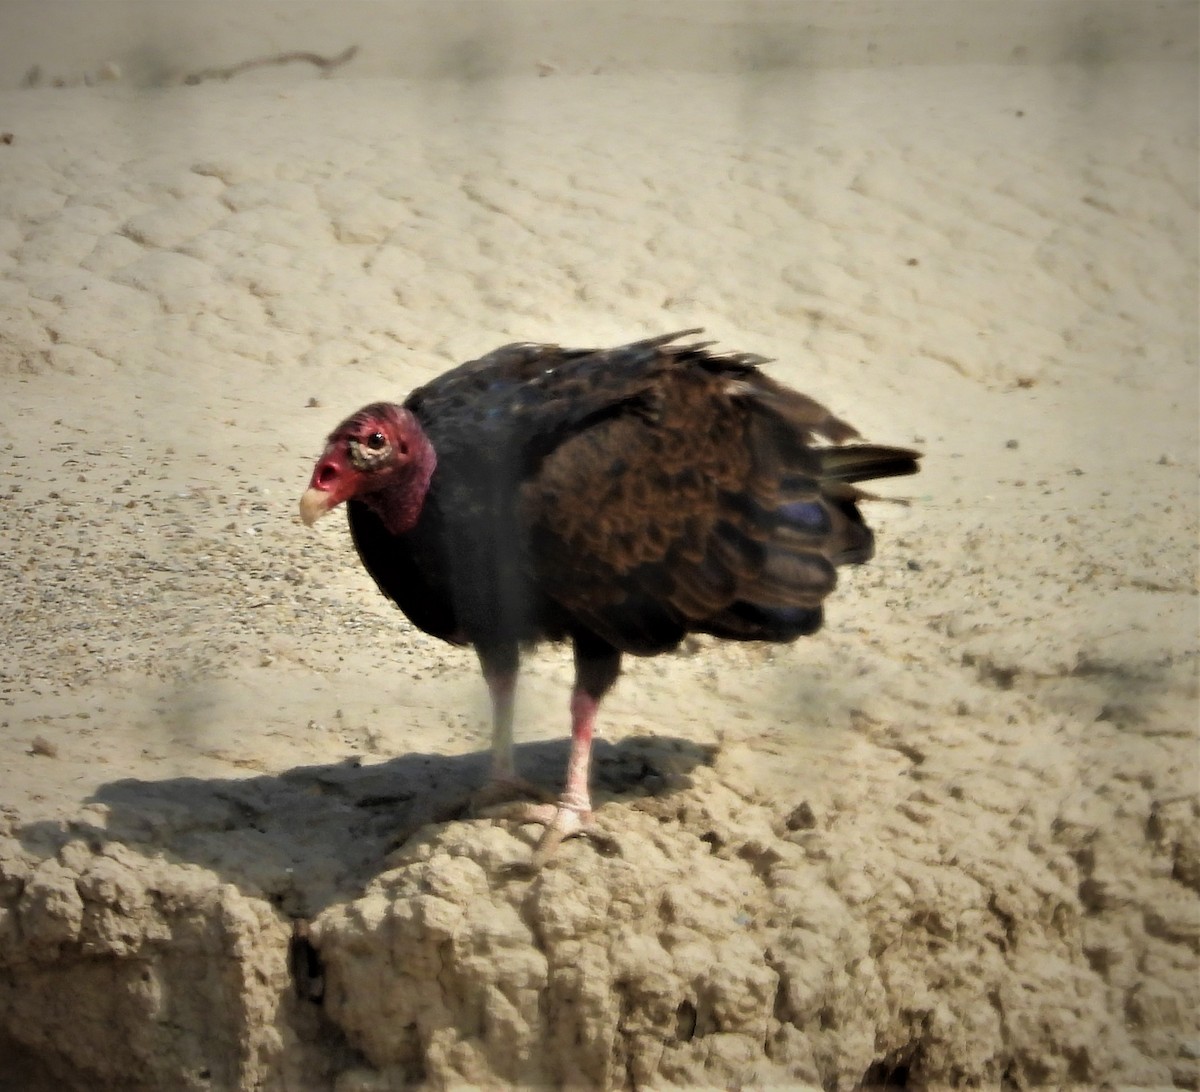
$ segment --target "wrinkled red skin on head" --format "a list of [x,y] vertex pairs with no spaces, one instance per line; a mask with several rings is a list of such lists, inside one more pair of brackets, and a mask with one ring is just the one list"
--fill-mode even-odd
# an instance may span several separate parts
[[[309,487],[301,501],[301,516],[308,525],[336,506],[356,497],[376,511],[393,533],[404,533],[416,523],[436,462],[435,454],[416,417],[400,406],[377,402],[353,414],[330,434],[325,449],[314,468]],[[378,447],[379,461],[373,461]]]

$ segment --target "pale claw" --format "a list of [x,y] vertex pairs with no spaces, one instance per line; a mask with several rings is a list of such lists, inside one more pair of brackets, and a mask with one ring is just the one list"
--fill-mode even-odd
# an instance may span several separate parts
[[531,871],[538,871],[553,855],[561,843],[569,837],[589,834],[593,821],[591,809],[583,810],[561,803],[557,805],[532,805],[527,809],[525,821],[543,823],[546,829],[528,864]]
[[553,804],[515,803],[503,808],[492,809],[489,814],[495,817],[522,823],[536,823],[544,826],[545,830],[526,866],[517,866],[518,871],[537,872],[549,861],[564,840],[578,836],[584,836],[597,842],[603,849],[614,850],[615,846],[611,838],[594,829],[592,809],[559,801]]

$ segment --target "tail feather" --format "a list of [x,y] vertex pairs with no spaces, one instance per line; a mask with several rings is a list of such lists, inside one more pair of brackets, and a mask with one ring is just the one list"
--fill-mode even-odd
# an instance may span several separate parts
[[815,450],[820,460],[820,472],[822,477],[832,481],[852,483],[915,474],[919,468],[920,453],[909,449],[869,444],[854,444],[843,447],[823,447]]

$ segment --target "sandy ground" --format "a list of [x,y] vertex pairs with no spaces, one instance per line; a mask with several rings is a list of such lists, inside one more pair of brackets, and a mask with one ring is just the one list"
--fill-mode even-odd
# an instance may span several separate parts
[[[300,66],[186,85],[143,86],[145,54],[44,64],[38,87],[16,88],[11,35],[1,101],[0,292],[3,656],[0,677],[0,1088],[390,1089],[408,1086],[819,1087],[1200,1087],[1200,857],[1197,732],[1197,79],[1192,6],[1095,5],[1136,28],[1045,57],[1044,38],[983,5],[939,28],[944,64],[800,67],[795,19],[739,70],[624,64],[610,26],[601,66],[562,27],[507,66],[478,65],[466,45],[453,66],[404,79],[379,60],[378,37],[225,39],[196,69],[285,48],[364,49],[330,80]],[[877,505],[878,559],[844,576],[821,635],[780,650],[693,642],[677,656],[632,662],[604,711],[596,781],[608,852],[573,841],[539,878],[505,879],[535,833],[461,815],[462,794],[484,774],[488,708],[473,657],[414,632],[361,572],[337,519],[306,533],[295,506],[326,431],[347,412],[511,339],[599,345],[696,325],[731,347],[774,356],[773,373],[821,399],[875,440],[920,446],[927,454],[909,506]],[[570,657],[551,647],[530,658],[520,693],[521,767],[550,788],[562,777]],[[857,24],[839,37],[848,56],[871,53]],[[973,63],[993,34],[1008,63]]]

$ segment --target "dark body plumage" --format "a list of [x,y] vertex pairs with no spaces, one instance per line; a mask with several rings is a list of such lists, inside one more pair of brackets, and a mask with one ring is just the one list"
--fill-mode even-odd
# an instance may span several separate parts
[[859,511],[858,481],[913,473],[919,456],[908,450],[853,443],[856,432],[814,401],[771,380],[751,355],[715,353],[683,332],[608,350],[579,350],[532,344],[510,345],[459,367],[413,392],[402,406],[376,402],[351,415],[330,434],[300,503],[300,517],[310,525],[343,502],[359,556],[384,593],[420,628],[449,642],[474,645],[492,698],[492,775],[482,794],[491,800],[529,789],[517,775],[513,752],[514,702],[521,646],[543,638],[571,640],[576,670],[571,699],[571,743],[564,789],[556,804],[524,804],[507,814],[547,826],[530,863],[540,867],[564,838],[591,831],[590,756],[599,704],[619,674],[622,653],[650,655],[673,649],[689,631],[738,640],[788,641],[817,629],[839,565],[869,559],[874,540]]
[[742,640],[788,641],[818,629],[838,565],[866,561],[873,552],[873,537],[858,509],[858,481],[915,472],[915,452],[872,445],[833,446],[857,436],[853,429],[812,400],[770,379],[751,355],[714,353],[703,343],[679,343],[689,331],[608,350],[581,350],[534,344],[511,344],[452,370],[413,392],[403,405],[416,416],[436,451],[437,465],[416,526],[396,536],[361,498],[348,501],[349,525],[361,560],[381,588],[419,628],[450,642],[475,644],[486,669],[515,670],[517,646],[542,638],[575,638],[578,659],[606,661],[601,673],[615,677],[619,652],[647,655],[672,650],[689,631]]

